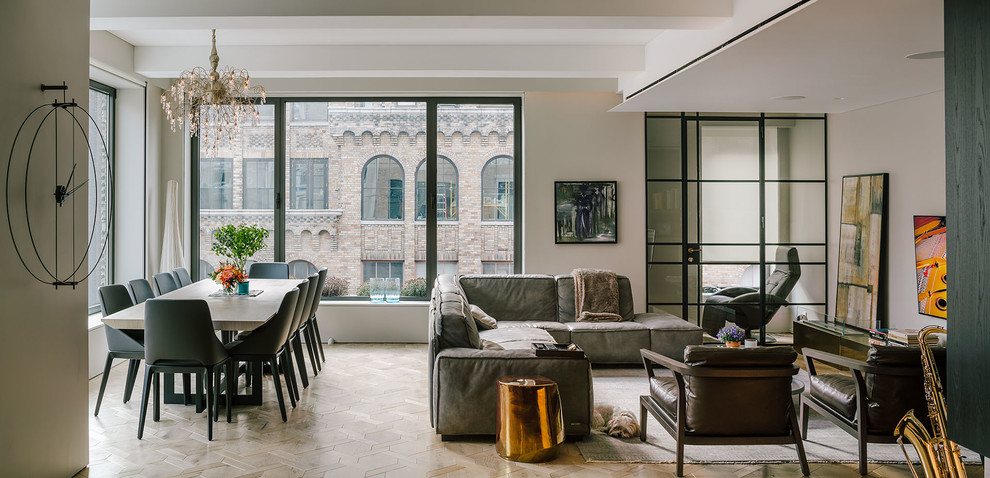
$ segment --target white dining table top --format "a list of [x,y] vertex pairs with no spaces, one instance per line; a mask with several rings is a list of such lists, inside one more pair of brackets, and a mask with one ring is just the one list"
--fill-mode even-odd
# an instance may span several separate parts
[[[222,288],[215,282],[209,279],[205,279],[158,297],[164,299],[204,299],[209,306],[214,324],[216,330],[254,330],[275,315],[285,294],[306,279],[250,279],[249,284],[251,290],[263,290],[261,294],[253,297],[242,295],[215,297],[208,296]],[[102,318],[104,324],[117,329],[144,329],[144,302],[118,312]]]

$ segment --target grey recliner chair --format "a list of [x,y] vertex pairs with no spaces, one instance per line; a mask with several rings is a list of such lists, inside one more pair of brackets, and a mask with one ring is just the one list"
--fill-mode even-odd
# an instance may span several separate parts
[[782,306],[788,305],[786,299],[801,276],[801,269],[797,249],[781,245],[776,251],[775,258],[776,266],[773,272],[768,276],[765,284],[766,302],[766,310],[761,313],[759,289],[750,287],[731,287],[720,290],[706,300],[702,318],[702,328],[708,333],[714,336],[728,322],[732,322],[746,331],[746,336],[750,338],[750,331],[761,327],[768,323]]

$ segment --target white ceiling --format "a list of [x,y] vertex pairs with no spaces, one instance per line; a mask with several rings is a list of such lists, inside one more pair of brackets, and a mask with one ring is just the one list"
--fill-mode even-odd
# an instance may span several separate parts
[[[526,80],[542,85],[549,81],[604,85],[626,97],[799,1],[787,0],[501,0],[497,2],[465,2],[461,0],[327,0],[320,3],[306,0],[173,0],[169,2],[135,2],[131,0],[91,0],[91,30],[106,30],[134,46],[134,71],[151,79],[168,79],[196,66],[208,66],[210,28],[216,28],[221,64],[247,69],[258,84],[331,80],[341,84],[367,83],[402,93],[433,78],[445,86],[460,79],[484,79],[500,91],[512,91]],[[617,107],[617,111],[723,111],[840,112],[942,89],[941,60],[904,61],[904,54],[942,49],[941,0],[817,0],[660,83],[641,92]],[[805,95],[804,101],[773,101],[770,96]]]

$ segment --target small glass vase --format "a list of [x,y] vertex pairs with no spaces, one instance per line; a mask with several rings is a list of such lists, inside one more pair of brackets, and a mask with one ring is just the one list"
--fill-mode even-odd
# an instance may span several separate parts
[[385,281],[385,302],[390,303],[398,303],[400,300],[401,282],[399,278],[387,278]]
[[249,281],[244,281],[239,283],[238,284],[237,289],[238,291],[238,295],[248,295],[250,292],[250,288]]
[[370,302],[375,303],[383,303],[385,299],[385,278],[371,278],[369,281]]
[[238,283],[229,283],[227,284],[223,284],[223,295],[230,296],[237,295],[238,291]]

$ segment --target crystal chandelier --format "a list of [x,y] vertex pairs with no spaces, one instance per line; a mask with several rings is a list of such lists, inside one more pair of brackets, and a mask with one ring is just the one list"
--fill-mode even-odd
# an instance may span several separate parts
[[183,72],[175,82],[161,96],[162,107],[174,132],[184,124],[189,129],[190,137],[198,135],[203,146],[211,150],[222,144],[232,141],[243,120],[250,118],[252,124],[256,124],[260,115],[254,104],[255,98],[265,103],[266,91],[260,86],[251,86],[249,73],[243,69],[237,69],[227,66],[218,71],[219,58],[216,48],[216,30],[212,29],[212,49],[210,57],[212,72],[199,67]]

